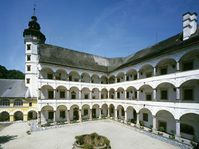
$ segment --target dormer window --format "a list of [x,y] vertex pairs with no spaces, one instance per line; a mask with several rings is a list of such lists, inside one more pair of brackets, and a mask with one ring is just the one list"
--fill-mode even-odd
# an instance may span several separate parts
[[27,65],[27,71],[31,71],[31,66],[29,65]]
[[27,61],[30,61],[31,59],[31,55],[27,55]]

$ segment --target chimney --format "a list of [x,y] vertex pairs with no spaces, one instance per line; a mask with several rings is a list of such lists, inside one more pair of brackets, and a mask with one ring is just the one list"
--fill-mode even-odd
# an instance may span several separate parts
[[183,17],[183,40],[186,40],[190,38],[190,36],[194,34],[197,30],[197,13],[192,13],[188,12],[184,14]]

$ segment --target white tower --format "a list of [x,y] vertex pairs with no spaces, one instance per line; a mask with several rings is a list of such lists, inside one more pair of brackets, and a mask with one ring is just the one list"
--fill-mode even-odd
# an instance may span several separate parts
[[29,92],[31,97],[37,97],[38,89],[38,68],[38,58],[39,60],[38,53],[38,45],[44,43],[46,39],[44,35],[40,32],[40,26],[38,22],[37,24],[37,17],[32,15],[31,20],[28,25],[28,28],[24,30],[23,34],[25,46],[25,86],[29,88]]

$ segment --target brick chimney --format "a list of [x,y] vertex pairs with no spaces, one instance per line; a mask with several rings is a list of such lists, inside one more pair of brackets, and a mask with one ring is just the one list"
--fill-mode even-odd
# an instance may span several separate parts
[[184,14],[183,17],[183,40],[186,40],[190,38],[190,36],[194,34],[197,30],[197,13],[192,13],[188,12]]

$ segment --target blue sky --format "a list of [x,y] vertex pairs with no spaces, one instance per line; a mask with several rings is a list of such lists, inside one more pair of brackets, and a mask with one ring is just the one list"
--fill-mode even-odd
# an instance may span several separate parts
[[37,4],[36,11],[36,15],[41,26],[41,30],[47,37],[46,43],[60,46],[106,57],[117,57],[126,56],[151,45],[157,42],[165,39],[182,31],[182,14],[188,11],[199,13],[199,0],[148,0],[1,0],[0,9],[0,57],[0,65],[4,65],[9,69],[16,69],[24,71],[24,52],[23,31],[27,26],[30,19],[33,13],[33,3]]

